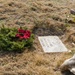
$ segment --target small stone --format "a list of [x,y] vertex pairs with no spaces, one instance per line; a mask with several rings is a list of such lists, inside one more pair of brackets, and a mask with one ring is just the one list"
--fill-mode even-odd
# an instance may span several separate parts
[[70,12],[71,14],[75,15],[75,10],[73,9],[71,9]]

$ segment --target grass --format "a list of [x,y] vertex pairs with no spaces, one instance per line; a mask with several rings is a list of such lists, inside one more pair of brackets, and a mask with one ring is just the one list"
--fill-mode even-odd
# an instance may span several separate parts
[[[66,59],[71,57],[72,55],[72,53],[55,53],[45,54],[42,49],[38,41],[37,36],[40,35],[58,35],[62,41],[67,47],[69,49],[71,49],[75,47],[72,43],[75,39],[74,40],[75,35],[71,35],[73,33],[75,33],[74,29],[74,25],[69,23],[71,25],[68,29],[65,25],[65,19],[67,18],[66,15],[68,15],[70,10],[70,9],[75,7],[75,0],[72,4],[72,0],[65,0],[67,1],[61,0],[10,0],[4,1],[6,0],[0,0],[0,25],[5,24],[8,26],[12,27],[15,26],[15,27],[20,26],[26,26],[35,33],[36,37],[35,38],[34,47],[32,51],[27,50],[20,54],[12,53],[0,52],[0,75],[62,75],[59,70],[58,70],[60,66]],[[70,36],[73,38],[68,39]]]

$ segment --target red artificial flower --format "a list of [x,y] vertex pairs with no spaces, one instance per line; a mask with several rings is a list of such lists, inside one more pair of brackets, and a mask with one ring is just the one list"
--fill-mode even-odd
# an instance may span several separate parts
[[24,39],[24,37],[22,36],[18,37],[21,39]]
[[29,37],[25,35],[24,36],[23,38],[25,39],[29,39]]
[[26,39],[30,38],[31,32],[27,30],[26,29],[26,33],[24,33],[24,39]]
[[31,32],[27,30],[26,32],[26,36],[27,34],[30,38]]
[[31,32],[27,30],[19,29],[18,28],[18,32],[20,33],[16,34],[16,38],[17,37],[21,39],[29,39],[31,35]]
[[18,32],[21,33],[25,33],[26,31],[27,30],[19,29],[18,28]]
[[16,34],[16,37],[20,37],[20,34]]

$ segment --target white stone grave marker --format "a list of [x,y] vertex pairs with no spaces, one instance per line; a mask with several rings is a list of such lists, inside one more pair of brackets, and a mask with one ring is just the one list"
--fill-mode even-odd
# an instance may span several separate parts
[[66,47],[64,45],[59,38],[60,37],[54,36],[39,36],[38,38],[42,47],[45,53],[46,51],[47,53],[50,52],[64,52],[68,51]]

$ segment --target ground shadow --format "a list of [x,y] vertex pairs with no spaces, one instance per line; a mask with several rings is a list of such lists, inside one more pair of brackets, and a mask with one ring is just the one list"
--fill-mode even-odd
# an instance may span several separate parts
[[[64,34],[65,32],[65,30],[62,30],[63,28],[62,29],[60,28],[56,29],[58,28],[52,26],[48,27],[44,27],[46,28],[42,27],[34,27],[33,32],[35,35],[43,36],[46,35],[44,36],[51,35],[55,35],[60,36]],[[65,29],[66,28],[64,28],[64,29]]]
[[33,46],[25,50],[21,51],[2,51],[1,49],[0,54],[0,59],[2,56],[2,58],[6,56],[6,55],[16,57],[19,53],[19,55],[25,52],[25,53],[28,52],[32,52],[37,49]]
[[75,74],[71,73],[69,70],[65,70],[67,71],[62,72],[62,75],[75,75]]

